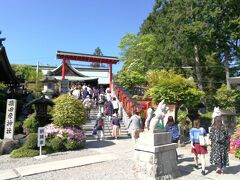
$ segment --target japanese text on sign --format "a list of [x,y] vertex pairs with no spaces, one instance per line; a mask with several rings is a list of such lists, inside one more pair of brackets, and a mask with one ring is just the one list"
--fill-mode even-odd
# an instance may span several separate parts
[[13,139],[14,132],[14,128],[16,112],[16,107],[17,103],[16,99],[9,99],[7,100],[6,115],[5,120],[5,124],[4,139]]
[[45,131],[44,127],[39,127],[38,130],[38,147],[43,146],[45,146]]

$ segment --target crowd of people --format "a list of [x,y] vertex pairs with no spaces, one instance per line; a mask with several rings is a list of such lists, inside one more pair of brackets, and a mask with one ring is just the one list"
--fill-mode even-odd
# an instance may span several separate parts
[[[216,166],[216,173],[220,174],[224,174],[224,170],[229,164],[229,156],[228,154],[230,142],[230,136],[227,128],[224,124],[220,113],[214,112],[212,116],[212,124],[209,129],[209,135],[205,128],[201,126],[200,119],[194,119],[192,127],[189,132],[191,148],[191,152],[194,154],[195,169],[199,169],[201,163],[201,174],[206,176],[206,159],[205,155],[209,152],[207,146],[210,146],[210,164]],[[131,116],[130,120],[129,127],[132,131],[131,135],[135,143],[139,137],[139,134],[143,131],[141,118],[138,111]],[[170,133],[171,137],[171,143],[178,143],[180,135],[179,127],[172,116],[168,116],[166,125],[164,127],[166,131]],[[201,137],[207,138],[205,140],[210,139],[205,144],[201,144]],[[176,159],[178,156],[176,151],[176,153]],[[199,158],[201,162],[199,164]],[[178,159],[175,160],[178,161]]]
[[119,137],[120,133],[120,129],[119,108],[119,103],[116,98],[117,97],[112,97],[111,93],[110,88],[106,88],[106,89],[102,87],[99,88],[95,86],[94,87],[90,87],[90,85],[82,84],[77,84],[71,87],[70,95],[71,95],[76,99],[80,100],[83,104],[86,110],[87,116],[87,118],[90,118],[90,113],[93,108],[97,108],[98,112],[95,125],[93,130],[93,134],[97,139],[98,140],[104,140],[104,119],[110,122],[111,122],[112,128],[112,136],[116,139]]
[[[211,144],[210,159],[210,163],[216,166],[216,173],[224,174],[224,168],[229,165],[229,161],[228,152],[230,142],[230,138],[227,127],[223,123],[220,113],[214,112],[212,118],[212,124],[209,132],[209,136],[207,136],[207,131],[201,126],[200,119],[196,119],[193,121],[193,125],[189,132],[191,148],[191,152],[192,152],[194,156],[195,168],[198,169],[199,167],[199,158],[201,162],[201,174],[204,175],[206,174],[206,160],[205,156],[208,152],[207,145],[202,145],[200,142],[202,137],[209,137]],[[71,95],[75,98],[81,100],[87,111],[88,116],[91,110],[94,106],[98,109],[98,113],[95,125],[93,131],[93,135],[95,135],[98,140],[104,140],[104,120],[110,122],[112,126],[112,137],[117,140],[120,135],[120,130],[119,107],[119,103],[115,96],[113,98],[109,88],[105,89],[101,87],[99,88],[95,87],[91,88],[91,87],[84,84],[75,86],[71,91]],[[131,132],[131,136],[135,143],[136,143],[140,133],[144,131],[144,124],[141,118],[139,109],[130,117],[128,128]],[[165,130],[171,134],[172,143],[178,143],[180,135],[179,127],[172,116],[169,116],[167,122],[165,126]],[[176,156],[177,158],[177,151]]]

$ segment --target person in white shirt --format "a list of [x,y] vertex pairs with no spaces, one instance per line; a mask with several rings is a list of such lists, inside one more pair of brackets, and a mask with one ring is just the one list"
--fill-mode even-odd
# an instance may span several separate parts
[[87,95],[83,102],[84,107],[86,108],[87,114],[87,118],[90,118],[90,112],[92,108],[93,105],[92,100],[91,100],[89,95]]
[[116,101],[116,97],[113,97],[112,103],[113,105],[113,114],[116,114],[118,117],[119,104],[117,100]]
[[107,101],[111,101],[112,99],[111,91],[109,91],[111,90],[107,91],[106,96]]
[[80,99],[81,92],[80,91],[78,87],[75,87],[77,88],[72,91],[72,96],[76,99]]

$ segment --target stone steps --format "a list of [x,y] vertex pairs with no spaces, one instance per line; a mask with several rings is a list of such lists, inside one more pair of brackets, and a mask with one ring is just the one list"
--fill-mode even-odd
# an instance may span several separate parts
[[[87,121],[83,126],[83,130],[85,130],[85,135],[86,135],[88,140],[95,139],[93,135],[92,136],[92,131],[96,121],[98,112],[98,108],[96,107],[92,109],[90,113],[90,117]],[[111,133],[112,131],[111,121],[107,120],[105,116],[104,119],[104,133],[105,139],[112,139]],[[119,138],[128,138],[130,137],[128,131],[127,126],[126,128],[124,124],[121,120],[120,122],[120,126],[121,126],[120,130],[121,134]]]

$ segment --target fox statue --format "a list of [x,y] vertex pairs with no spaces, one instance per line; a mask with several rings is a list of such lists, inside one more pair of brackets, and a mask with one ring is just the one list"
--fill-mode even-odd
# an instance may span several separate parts
[[159,121],[163,126],[163,120],[168,111],[168,108],[165,103],[164,105],[164,100],[162,100],[159,104],[155,112],[154,113],[152,108],[149,108],[147,111],[147,115],[148,115],[146,120],[145,125],[148,130],[152,130],[157,129]]

